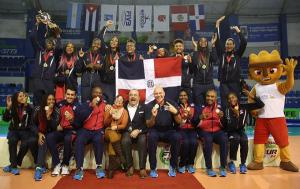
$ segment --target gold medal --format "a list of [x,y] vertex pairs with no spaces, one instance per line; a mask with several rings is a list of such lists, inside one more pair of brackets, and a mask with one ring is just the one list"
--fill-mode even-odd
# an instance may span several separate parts
[[67,69],[65,72],[66,75],[69,75],[70,71]]
[[45,62],[43,65],[44,68],[48,67],[48,64]]
[[203,71],[204,70],[208,67],[204,64],[202,66]]
[[110,70],[113,71],[115,69],[114,66],[110,66]]

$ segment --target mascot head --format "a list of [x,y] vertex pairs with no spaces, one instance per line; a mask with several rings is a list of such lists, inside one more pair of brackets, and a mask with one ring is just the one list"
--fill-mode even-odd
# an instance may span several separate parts
[[286,75],[284,68],[283,62],[278,51],[274,50],[270,53],[264,50],[260,52],[259,51],[258,55],[254,54],[250,54],[249,59],[249,73],[250,79],[252,79],[263,85],[273,84],[274,83],[279,80],[282,75]]

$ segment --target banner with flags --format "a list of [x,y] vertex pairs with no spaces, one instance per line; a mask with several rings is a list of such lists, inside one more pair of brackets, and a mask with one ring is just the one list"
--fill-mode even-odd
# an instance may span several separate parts
[[170,25],[169,16],[169,5],[159,5],[157,6],[153,6],[154,14],[154,26],[153,31],[168,31],[170,30],[169,25]]
[[119,19],[118,30],[121,31],[130,32],[134,31],[134,6],[132,5],[119,5]]
[[182,58],[178,57],[171,57],[167,58],[150,59],[140,60],[133,62],[123,61],[119,59],[116,65],[116,95],[121,95],[127,99],[128,99],[128,93],[130,89],[136,89],[140,92],[141,101],[145,101],[147,103],[154,99],[153,92],[155,86],[159,86],[163,87],[166,93],[166,98],[173,100],[177,100],[181,84],[181,64]]
[[102,4],[101,7],[101,19],[100,23],[101,29],[104,25],[105,27],[106,21],[111,20],[113,21],[113,27],[110,29],[114,30],[116,29],[116,25],[117,11],[117,5],[112,5]]
[[152,31],[152,26],[151,28],[152,20],[152,6],[138,6],[137,4],[136,9],[136,31],[139,32],[143,32]]
[[94,4],[86,4],[85,7],[86,11],[84,12],[86,12],[85,19],[85,31],[96,31],[98,28],[98,17],[99,19],[98,12],[99,12],[98,9],[99,8],[98,5]]
[[189,8],[189,18],[190,28],[192,31],[196,31],[203,30],[204,28],[205,20],[204,9],[204,5],[190,5]]
[[188,29],[188,6],[183,6],[173,5],[175,6],[171,6],[171,17],[172,21],[171,26],[172,31],[184,31]]
[[67,14],[67,28],[80,29],[81,23],[81,18],[83,6],[83,4],[71,2],[68,3]]

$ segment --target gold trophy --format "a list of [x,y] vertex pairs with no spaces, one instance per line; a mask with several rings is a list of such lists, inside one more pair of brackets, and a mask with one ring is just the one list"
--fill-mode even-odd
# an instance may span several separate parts
[[47,30],[45,34],[45,37],[52,37],[57,38],[60,34],[62,31],[59,26],[52,21],[51,18],[50,14],[46,12],[44,12],[40,10],[36,16],[36,19],[40,21],[41,22],[46,25],[46,28]]

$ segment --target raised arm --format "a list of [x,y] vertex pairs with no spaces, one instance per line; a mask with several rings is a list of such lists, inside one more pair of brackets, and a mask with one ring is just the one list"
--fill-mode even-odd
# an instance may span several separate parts
[[280,93],[284,95],[288,93],[293,88],[294,84],[294,71],[297,64],[297,60],[292,58],[293,59],[287,59],[286,57],[285,61],[286,65],[282,64],[281,66],[283,67],[284,71],[286,74],[287,78],[285,82],[282,82],[277,84],[277,87]]
[[236,51],[238,56],[241,57],[242,57],[243,54],[246,48],[247,44],[247,42],[244,36],[241,32],[239,28],[236,26],[233,27],[233,28],[236,32],[238,35],[240,40],[240,44],[238,50]]

